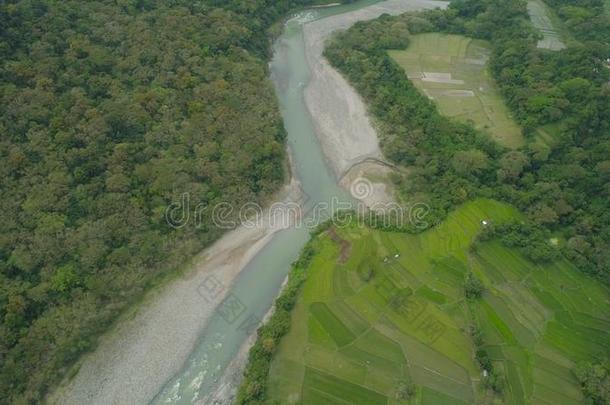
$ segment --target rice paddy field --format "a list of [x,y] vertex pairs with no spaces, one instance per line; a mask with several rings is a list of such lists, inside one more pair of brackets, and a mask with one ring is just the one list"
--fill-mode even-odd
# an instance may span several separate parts
[[502,145],[515,148],[523,145],[524,140],[521,129],[511,116],[508,108],[501,97],[487,68],[487,63],[490,52],[489,44],[485,41],[477,40],[462,36],[437,33],[428,33],[411,36],[411,45],[405,50],[392,50],[388,53],[405,71],[416,87],[437,104],[441,114],[471,124],[475,127],[486,132]]
[[541,0],[529,0],[527,3],[528,12],[533,25],[539,30],[543,38],[538,43],[538,48],[546,49],[556,51],[566,48],[564,34],[559,28],[561,27],[561,23],[559,19],[551,9]]
[[[610,345],[610,291],[577,271],[565,260],[543,266],[534,264],[497,241],[486,242],[471,250],[473,239],[483,226],[482,221],[498,223],[521,217],[512,207],[492,200],[480,199],[461,206],[440,225],[419,235],[384,232],[352,225],[321,234],[314,242],[317,252],[308,269],[309,274],[292,314],[291,329],[278,346],[269,375],[269,403],[336,404],[464,404],[482,402],[486,394],[482,386],[482,372],[474,358],[475,347],[468,326],[475,324],[481,330],[486,350],[505,381],[501,403],[574,404],[582,402],[581,391],[571,371],[577,362],[608,353]],[[473,271],[486,286],[482,298],[474,302],[464,300],[463,282],[467,271]],[[405,383],[414,383],[415,393],[408,401],[398,395]]]

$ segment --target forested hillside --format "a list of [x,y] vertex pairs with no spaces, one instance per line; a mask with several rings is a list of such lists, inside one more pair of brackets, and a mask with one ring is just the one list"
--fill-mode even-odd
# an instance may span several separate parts
[[165,209],[188,191],[191,207],[222,202],[265,201],[285,181],[283,129],[273,91],[267,79],[268,29],[291,9],[315,0],[267,1],[106,0],[94,1],[11,0],[0,3],[0,338],[0,403],[36,402],[52,382],[61,377],[78,356],[95,345],[95,339],[129,303],[134,302],[144,290],[221,235],[210,222],[207,210],[200,225],[173,230],[165,220]]

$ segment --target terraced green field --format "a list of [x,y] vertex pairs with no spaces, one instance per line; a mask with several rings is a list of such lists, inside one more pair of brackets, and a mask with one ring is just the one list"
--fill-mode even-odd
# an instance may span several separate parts
[[[349,257],[343,263],[337,238],[322,233],[314,242],[317,252],[308,270],[309,274],[292,314],[291,329],[281,342],[274,357],[269,376],[269,402],[316,404],[465,404],[480,401],[484,395],[481,370],[474,358],[474,344],[468,331],[470,325],[478,325],[495,370],[501,370],[505,384],[502,402],[514,404],[531,403],[573,404],[582,401],[580,390],[572,372],[575,363],[608,352],[610,345],[610,291],[562,261],[545,266],[536,265],[497,241],[482,243],[475,252],[470,247],[484,220],[498,223],[521,216],[512,207],[490,200],[481,199],[463,205],[438,226],[419,235],[383,232],[354,226],[336,230],[337,234],[351,245]],[[479,301],[464,300],[463,283],[467,270],[474,272],[487,288]],[[415,396],[409,401],[397,399],[397,392],[407,381],[415,384]]]
[[537,28],[542,36],[542,38],[538,43],[538,48],[546,49],[556,51],[566,48],[564,35],[565,37],[566,35],[565,31],[561,30],[561,22],[552,9],[551,9],[541,0],[529,0],[527,3],[527,7],[530,18],[535,28]]
[[496,88],[495,84],[487,69],[487,62],[490,52],[489,44],[485,41],[471,39],[463,36],[434,33],[428,33],[412,36],[410,46],[404,51],[389,51],[389,55],[406,71],[407,75],[422,92],[435,102],[442,114],[471,124],[475,127],[488,133],[501,144],[508,147],[520,147],[524,141],[521,130],[514,120]]

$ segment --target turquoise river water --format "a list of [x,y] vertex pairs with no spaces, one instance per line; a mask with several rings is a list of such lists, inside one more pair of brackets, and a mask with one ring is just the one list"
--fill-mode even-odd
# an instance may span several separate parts
[[[195,349],[181,371],[169,381],[152,402],[154,404],[190,404],[202,399],[217,388],[221,376],[242,345],[271,306],[290,268],[308,239],[310,229],[300,225],[276,233],[270,241],[247,265],[230,288],[230,293],[221,307],[227,310],[217,311],[209,322]],[[299,180],[306,199],[305,208],[324,202],[330,204],[332,198],[351,202],[349,195],[338,186],[336,177],[327,165],[314,129],[312,121],[304,100],[304,88],[311,76],[306,62],[302,26],[309,21],[354,10],[378,2],[367,0],[347,5],[312,9],[297,13],[286,22],[283,33],[274,43],[274,55],[270,65],[271,77],[274,84],[287,134],[287,142],[291,151],[294,167],[294,176]]]

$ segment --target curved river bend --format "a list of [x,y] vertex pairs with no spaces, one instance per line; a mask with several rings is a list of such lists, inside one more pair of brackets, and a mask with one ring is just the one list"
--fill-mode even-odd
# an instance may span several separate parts
[[[218,391],[221,379],[227,367],[235,357],[246,340],[254,331],[257,323],[269,310],[293,262],[309,238],[309,228],[300,225],[277,232],[270,241],[246,266],[233,284],[227,297],[209,321],[197,345],[181,371],[168,382],[154,399],[153,404],[176,404],[211,403],[210,394]],[[339,187],[334,173],[328,166],[314,129],[314,124],[304,98],[304,89],[310,79],[310,71],[307,63],[303,35],[303,25],[311,21],[356,10],[379,2],[374,0],[367,0],[348,5],[314,9],[298,13],[286,22],[284,31],[274,44],[274,56],[270,64],[271,78],[274,84],[287,134],[287,140],[293,163],[293,176],[300,182],[304,197],[304,213],[314,205],[331,204],[331,200],[353,201],[347,192]],[[420,0],[392,0],[379,4],[395,7],[389,10],[375,6],[375,12],[361,18],[373,18],[386,11],[396,13],[427,6]]]
[[[309,230],[301,226],[279,231],[242,271],[236,280],[223,304],[228,307],[246,308],[242,317],[235,313],[224,317],[217,311],[210,320],[199,343],[184,368],[160,393],[152,403],[157,404],[167,403],[190,404],[204,398],[206,393],[214,391],[225,369],[253,330],[241,324],[249,319],[261,319],[270,308],[292,263],[298,256],[300,251],[309,238]],[[299,180],[308,205],[324,201],[330,202],[333,197],[346,198],[345,192],[339,188],[333,174],[326,163],[304,100],[303,90],[310,74],[305,57],[302,24],[329,12],[331,8],[302,12],[287,21],[284,32],[274,44],[274,56],[270,65],[271,77],[274,84],[287,134],[287,140],[293,164],[293,176]]]

